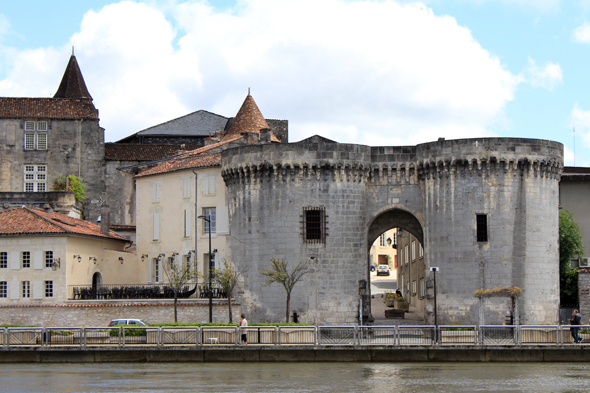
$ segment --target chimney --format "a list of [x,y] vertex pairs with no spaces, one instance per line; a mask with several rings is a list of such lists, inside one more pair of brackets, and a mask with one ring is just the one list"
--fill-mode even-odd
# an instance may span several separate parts
[[101,206],[100,210],[101,214],[101,220],[100,225],[101,229],[101,233],[108,235],[109,235],[110,231],[110,211],[109,206],[105,204]]

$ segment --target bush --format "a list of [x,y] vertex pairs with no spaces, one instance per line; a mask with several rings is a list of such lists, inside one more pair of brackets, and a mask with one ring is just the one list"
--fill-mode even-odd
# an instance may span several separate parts
[[[126,337],[133,336],[147,336],[146,329],[129,328],[125,328],[125,330],[124,334]],[[119,335],[119,329],[109,329],[109,335],[112,337],[118,337]],[[121,332],[122,336],[123,332]],[[123,330],[123,326],[122,329],[120,330]]]
[[[150,324],[149,327],[184,327],[182,326],[191,327],[209,327],[207,326],[216,327],[234,327],[240,325],[236,323],[162,323],[160,324]],[[249,323],[249,327],[279,326],[313,326],[313,325],[302,323],[290,323],[279,322],[275,323]]]

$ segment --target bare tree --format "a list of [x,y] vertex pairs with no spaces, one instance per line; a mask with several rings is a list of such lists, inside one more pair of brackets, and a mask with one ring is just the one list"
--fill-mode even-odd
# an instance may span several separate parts
[[184,264],[176,262],[177,253],[170,258],[168,263],[163,263],[164,267],[164,271],[168,280],[168,284],[174,292],[174,322],[177,322],[177,306],[178,294],[183,291],[186,284],[191,280],[196,277],[196,272],[192,264]]
[[287,294],[286,307],[286,322],[289,323],[290,299],[292,291],[297,282],[301,281],[304,275],[310,272],[310,266],[306,263],[300,263],[295,267],[291,273],[288,272],[287,267],[287,260],[271,259],[271,269],[261,271],[260,273],[266,277],[265,284],[262,285],[269,285],[274,282],[282,284],[285,289]]

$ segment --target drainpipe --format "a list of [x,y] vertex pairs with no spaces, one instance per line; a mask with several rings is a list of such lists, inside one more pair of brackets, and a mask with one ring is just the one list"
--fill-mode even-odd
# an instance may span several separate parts
[[[195,239],[194,241],[195,259],[194,264],[195,262],[195,270],[197,273],[198,269],[197,249],[198,237],[197,229],[198,215],[198,206],[197,202],[198,192],[198,174],[194,170],[192,171],[195,175],[195,206],[194,223],[195,221],[194,234]],[[196,282],[196,285],[198,285],[198,274],[195,278]]]

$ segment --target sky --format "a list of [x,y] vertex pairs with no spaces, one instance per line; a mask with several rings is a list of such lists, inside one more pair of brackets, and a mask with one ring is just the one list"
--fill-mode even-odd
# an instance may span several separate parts
[[379,146],[415,145],[443,138],[508,137],[548,139],[564,143],[565,165],[590,166],[590,23],[590,0],[363,0],[221,0],[217,1],[147,0],[141,1],[73,0],[0,0],[0,97],[50,97],[55,94],[73,48],[89,91],[99,112],[106,141],[111,143],[141,130],[201,109],[228,117],[235,116],[249,89],[264,117],[271,119],[289,120],[289,141],[295,142],[316,134],[339,142]]

